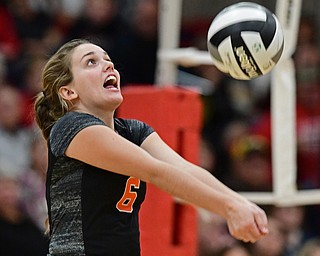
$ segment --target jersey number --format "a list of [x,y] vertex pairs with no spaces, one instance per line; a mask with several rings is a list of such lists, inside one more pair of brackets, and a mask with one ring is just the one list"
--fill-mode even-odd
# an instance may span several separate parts
[[140,185],[140,180],[136,178],[132,177],[129,177],[127,181],[124,193],[122,197],[118,202],[116,206],[116,207],[120,212],[124,212],[131,213],[133,210],[133,205],[137,197],[137,192],[133,191],[132,192],[132,188],[139,189]]

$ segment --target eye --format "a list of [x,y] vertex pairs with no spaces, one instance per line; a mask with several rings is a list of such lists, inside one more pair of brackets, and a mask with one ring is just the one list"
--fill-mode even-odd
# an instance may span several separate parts
[[112,58],[107,57],[109,58],[104,58],[105,61],[113,63],[111,59]]
[[92,59],[88,59],[87,61],[87,65],[91,66],[89,65],[95,65],[97,63],[96,60]]

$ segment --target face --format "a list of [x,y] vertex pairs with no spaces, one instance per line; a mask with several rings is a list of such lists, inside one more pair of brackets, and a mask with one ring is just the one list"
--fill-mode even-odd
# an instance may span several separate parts
[[19,125],[21,120],[22,110],[22,99],[20,96],[18,91],[14,88],[13,88],[5,86],[0,89],[0,125],[3,127],[8,130],[15,130]]
[[4,177],[0,177],[0,214],[3,210],[3,208],[9,209],[16,208],[18,205],[19,200],[21,191],[17,181],[11,178]]
[[114,0],[87,0],[86,2],[86,6],[85,11],[87,15],[87,18],[92,22],[98,24],[106,24],[110,23],[117,12],[115,2]]
[[269,218],[269,225],[270,233],[265,237],[259,240],[255,243],[252,245],[254,249],[254,251],[253,255],[267,255],[265,256],[281,255],[286,245],[285,234],[283,231],[283,223],[273,218]]
[[82,44],[74,49],[71,59],[71,69],[73,76],[73,80],[69,85],[64,87],[60,92],[66,100],[72,100],[74,110],[80,110],[95,114],[107,111],[114,111],[120,104],[123,100],[120,89],[120,76],[109,56],[102,48],[93,44]]

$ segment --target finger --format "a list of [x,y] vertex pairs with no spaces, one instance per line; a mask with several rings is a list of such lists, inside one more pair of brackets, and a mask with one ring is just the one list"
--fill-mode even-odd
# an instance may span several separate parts
[[255,221],[257,228],[258,228],[261,235],[267,235],[269,232],[268,226],[268,222],[266,214],[262,211],[260,213],[255,215]]
[[261,238],[261,234],[259,229],[255,222],[253,220],[253,222],[248,230],[247,234],[246,235],[246,240],[249,240],[247,241],[253,243],[255,242],[259,239]]
[[259,230],[255,222],[254,218],[252,218],[252,221],[248,222],[243,226],[239,229],[237,231],[235,235],[234,233],[234,237],[237,238],[237,239],[247,243],[248,242],[254,243],[256,241],[261,238],[261,235]]
[[[244,236],[242,237],[247,241],[245,242],[249,242],[253,243],[265,236],[265,233],[261,232],[261,231],[257,223],[258,221],[259,223],[259,216],[263,221],[263,217],[260,216],[262,212],[264,215],[264,212],[262,211],[261,210],[260,215],[259,212],[253,215],[252,221],[249,222],[251,223],[247,226],[247,230]],[[263,225],[262,223],[261,225]],[[256,216],[258,217],[255,217]]]

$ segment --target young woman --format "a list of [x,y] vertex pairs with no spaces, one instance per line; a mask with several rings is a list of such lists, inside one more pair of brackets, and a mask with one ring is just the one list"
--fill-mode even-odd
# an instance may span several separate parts
[[49,212],[50,236],[49,255],[140,255],[138,213],[145,196],[146,183],[152,183],[161,189],[191,204],[208,210],[218,214],[226,220],[231,234],[236,238],[248,242],[254,242],[268,233],[267,220],[264,211],[222,184],[207,171],[185,160],[170,148],[151,127],[140,121],[114,118],[115,111],[123,100],[120,89],[120,76],[107,53],[100,47],[85,40],[73,40],[62,46],[49,60],[44,69],[42,78],[43,90],[37,97],[35,104],[36,119],[48,143],[49,161],[47,176],[47,200]]

